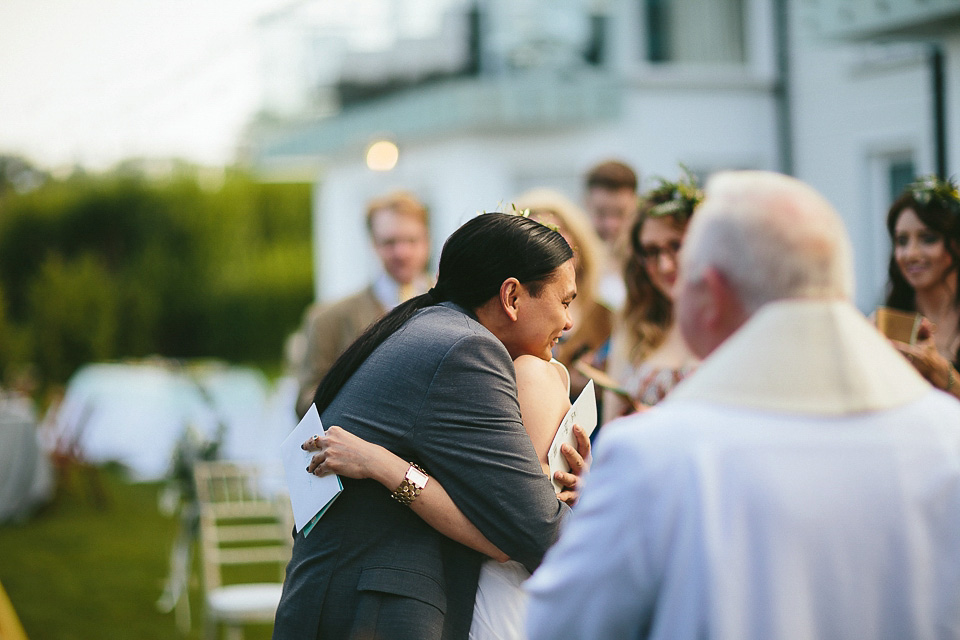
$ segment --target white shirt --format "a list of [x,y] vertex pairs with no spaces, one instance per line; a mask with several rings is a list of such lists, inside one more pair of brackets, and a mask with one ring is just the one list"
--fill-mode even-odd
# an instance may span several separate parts
[[[372,283],[373,293],[382,306],[388,311],[392,309],[407,299],[403,294],[401,285],[394,280],[386,272],[381,272]],[[425,276],[418,276],[410,285],[409,296],[421,295],[426,292],[431,286],[429,279]]]
[[[930,388],[848,304],[792,302],[766,306],[656,409],[608,424],[599,438],[593,467],[580,502],[539,569],[525,585],[530,595],[528,630],[530,638],[794,639],[887,638],[960,638],[960,402]],[[802,362],[783,359],[797,349],[806,354]],[[765,338],[774,330],[782,346]]]

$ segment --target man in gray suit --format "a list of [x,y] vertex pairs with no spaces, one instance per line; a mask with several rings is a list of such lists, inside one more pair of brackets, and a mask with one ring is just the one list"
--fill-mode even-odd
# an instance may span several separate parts
[[[520,215],[484,214],[464,224],[444,245],[436,288],[397,307],[352,345],[318,389],[315,399],[324,425],[337,425],[412,462],[392,493],[375,481],[343,479],[344,491],[307,537],[297,534],[274,630],[274,638],[354,638],[467,639],[470,627],[482,554],[441,534],[418,515],[435,500],[448,498],[485,539],[486,546],[535,570],[569,509],[554,492],[521,422],[512,360],[525,353],[549,359],[551,347],[572,324],[567,309],[576,293],[571,249],[558,233]],[[576,489],[576,477],[564,473],[565,484]],[[574,453],[573,468],[582,469],[582,460]],[[455,537],[458,527],[446,528]]]

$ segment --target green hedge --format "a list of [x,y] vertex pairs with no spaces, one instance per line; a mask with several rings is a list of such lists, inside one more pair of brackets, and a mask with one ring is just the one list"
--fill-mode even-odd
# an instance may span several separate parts
[[88,361],[159,355],[184,358],[213,357],[272,366],[281,358],[284,338],[296,327],[313,293],[310,236],[310,184],[261,184],[242,171],[230,170],[212,189],[196,170],[183,169],[161,181],[122,171],[97,176],[81,175],[62,180],[50,180],[29,194],[6,192],[0,200],[0,365],[4,376],[29,366],[43,385],[63,382],[80,366]]

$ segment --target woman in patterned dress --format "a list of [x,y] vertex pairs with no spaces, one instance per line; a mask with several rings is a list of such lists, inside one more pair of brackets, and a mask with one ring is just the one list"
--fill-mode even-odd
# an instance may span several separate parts
[[627,288],[627,301],[614,330],[608,372],[633,402],[627,401],[622,395],[607,391],[604,401],[604,421],[656,404],[678,383],[696,367],[698,361],[684,343],[674,319],[673,297],[677,276],[677,258],[687,226],[696,206],[702,199],[702,193],[691,175],[687,174],[675,183],[661,179],[658,186],[641,195],[637,212],[628,227],[626,240],[629,250],[624,268],[624,275]]

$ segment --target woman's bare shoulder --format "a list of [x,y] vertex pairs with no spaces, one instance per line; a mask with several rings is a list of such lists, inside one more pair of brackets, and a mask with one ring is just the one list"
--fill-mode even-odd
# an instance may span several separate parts
[[522,355],[513,360],[517,376],[518,385],[525,383],[535,383],[551,387],[556,386],[562,390],[566,388],[567,382],[565,371],[562,366],[532,355]]
[[567,388],[567,383],[560,366],[534,356],[521,356],[514,360],[517,377],[518,399],[525,429],[530,437],[542,466],[546,464],[546,454],[556,432],[560,422],[570,405]]

